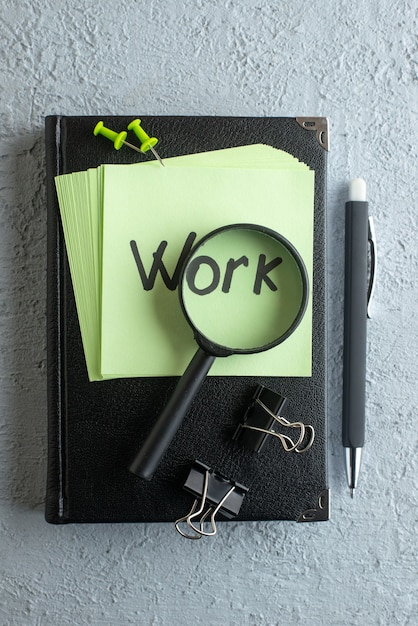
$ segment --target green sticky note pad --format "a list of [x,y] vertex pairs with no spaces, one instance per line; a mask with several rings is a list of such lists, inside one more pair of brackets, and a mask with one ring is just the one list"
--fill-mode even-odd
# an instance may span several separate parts
[[[312,287],[314,172],[287,153],[268,146],[257,145],[164,159],[165,168],[155,162],[127,165],[104,165],[95,170],[57,177],[57,188],[77,307],[90,380],[124,377],[177,376],[182,374],[197,348],[193,334],[180,305],[178,287],[183,261],[200,239],[212,231],[230,224],[257,224],[278,232],[296,248],[307,270],[308,282]],[[204,333],[213,334],[219,343],[231,342],[236,346],[266,342],[282,332],[297,308],[300,298],[300,279],[294,264],[276,244],[249,240],[230,233],[230,238],[209,246],[203,254],[211,260],[201,264],[193,276],[198,291],[212,288],[206,296],[184,291],[187,311],[197,317]],[[294,332],[277,347],[255,354],[240,354],[216,359],[210,375],[311,376],[312,296],[310,291],[305,314]],[[268,263],[279,256],[284,259],[267,273]],[[259,272],[260,294],[254,294],[258,266]]]

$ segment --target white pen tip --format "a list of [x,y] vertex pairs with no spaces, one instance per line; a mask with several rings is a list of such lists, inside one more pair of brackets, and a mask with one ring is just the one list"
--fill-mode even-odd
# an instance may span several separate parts
[[349,186],[349,190],[348,197],[349,201],[357,201],[362,202],[366,201],[366,185],[365,181],[361,178],[355,178],[350,182]]

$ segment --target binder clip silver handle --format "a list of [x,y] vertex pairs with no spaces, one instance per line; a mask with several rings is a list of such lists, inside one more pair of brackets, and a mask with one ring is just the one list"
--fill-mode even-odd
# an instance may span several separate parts
[[[291,422],[280,414],[288,402],[286,398],[262,385],[259,385],[244,416],[243,422],[239,424],[232,439],[259,453],[269,436],[279,439],[285,451],[301,454],[307,451],[312,447],[315,437],[315,430],[312,426],[301,421]],[[283,432],[283,428],[300,431],[296,439]],[[281,425],[280,433],[272,428],[275,424]]]
[[[295,441],[288,435],[269,429],[265,429],[244,424],[243,427],[261,432],[268,435],[278,438],[281,442],[283,447],[286,452],[291,452],[293,451],[299,454],[306,452],[311,448],[315,438],[315,431],[313,427],[300,421],[291,422],[282,416],[276,415],[265,405],[258,399],[257,402],[274,420],[277,423],[284,427],[295,429],[300,429],[299,438]],[[308,439],[305,446],[302,448],[300,447],[305,438],[308,432]]]
[[[179,534],[188,539],[196,540],[204,536],[214,536],[217,532],[216,517],[219,513],[230,519],[237,515],[241,506],[244,497],[248,489],[244,486],[229,480],[221,475],[214,472],[210,468],[199,461],[195,461],[184,486],[185,490],[196,496],[191,509],[188,514],[175,521],[175,527]],[[184,523],[194,534],[182,529]],[[209,529],[205,531],[205,524],[209,524]]]

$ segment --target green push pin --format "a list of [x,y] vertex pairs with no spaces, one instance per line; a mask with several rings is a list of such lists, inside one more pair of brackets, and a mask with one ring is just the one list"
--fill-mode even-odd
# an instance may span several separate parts
[[126,143],[125,140],[127,136],[127,132],[125,131],[118,133],[104,126],[103,121],[99,121],[96,125],[93,132],[95,136],[102,135],[113,142],[116,150],[118,150]]
[[104,126],[103,121],[99,121],[95,127],[93,132],[95,136],[102,135],[113,142],[115,149],[119,150],[124,144],[137,152],[142,153],[142,151],[136,146],[126,141],[127,132],[125,131],[118,133]]
[[154,137],[150,138],[141,126],[141,119],[134,119],[128,126],[128,130],[132,130],[135,134],[141,143],[140,151],[144,153],[150,150],[158,160],[162,166],[164,165],[160,157],[154,148],[154,146],[158,143],[158,139]]

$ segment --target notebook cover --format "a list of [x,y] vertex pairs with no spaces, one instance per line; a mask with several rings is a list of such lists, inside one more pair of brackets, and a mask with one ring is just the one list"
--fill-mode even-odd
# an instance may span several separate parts
[[[123,379],[89,383],[87,374],[54,183],[54,176],[108,163],[132,163],[142,158],[128,148],[116,151],[110,142],[93,136],[93,128],[100,119],[111,129],[125,129],[133,117],[48,116],[46,120],[47,192],[48,216],[48,290],[47,313],[48,354],[48,463],[45,518],[49,523],[92,522],[172,522],[190,510],[192,497],[182,489],[192,463],[196,459],[249,488],[237,520],[283,520],[312,521],[328,519],[326,377],[326,283],[325,279],[327,126],[325,118],[145,117],[141,117],[146,133],[159,137],[158,152],[162,158],[256,143],[264,143],[289,152],[315,170],[313,305],[313,374],[310,378],[245,377],[208,377],[152,481],[145,481],[130,473],[127,468],[169,397],[177,381],[174,377]],[[315,442],[306,454],[286,453],[278,441],[270,437],[259,454],[236,444],[231,438],[250,403],[258,384],[262,384],[288,398],[285,416],[288,421],[300,420],[315,427]]]

